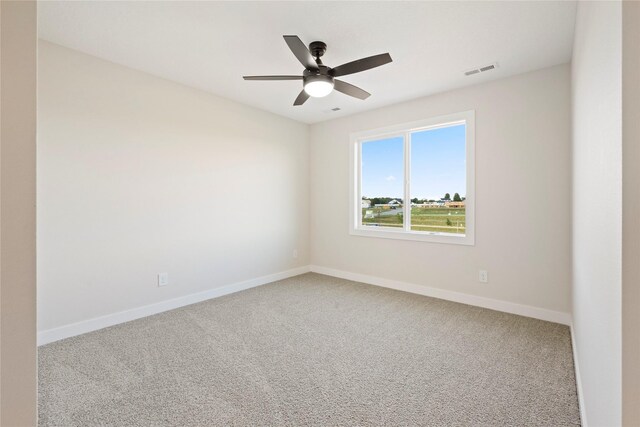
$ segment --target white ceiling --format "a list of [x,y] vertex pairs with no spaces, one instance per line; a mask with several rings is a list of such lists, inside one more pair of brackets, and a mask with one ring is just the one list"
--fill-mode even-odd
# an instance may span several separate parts
[[[570,61],[572,49],[576,3],[567,1],[499,2],[119,2],[47,2],[39,2],[39,34],[40,38],[142,71],[200,89],[306,123],[322,121],[476,83],[497,79]],[[292,103],[301,89],[301,81],[254,82],[242,80],[241,75],[298,74],[303,70],[281,37],[285,34],[297,34],[306,44],[318,39],[327,43],[328,49],[322,61],[331,67],[363,57],[386,52],[391,54],[393,62],[378,68],[342,78],[372,93],[364,102],[336,92],[325,98],[312,98],[302,106],[294,107]],[[497,61],[500,68],[478,75],[464,76],[463,71]],[[341,107],[340,112],[328,112],[332,107]]]

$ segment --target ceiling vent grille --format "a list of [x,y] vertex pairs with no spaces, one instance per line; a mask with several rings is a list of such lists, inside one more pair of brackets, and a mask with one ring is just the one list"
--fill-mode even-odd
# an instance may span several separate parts
[[498,65],[497,63],[493,63],[484,66],[468,70],[464,72],[464,76],[469,76],[496,69]]

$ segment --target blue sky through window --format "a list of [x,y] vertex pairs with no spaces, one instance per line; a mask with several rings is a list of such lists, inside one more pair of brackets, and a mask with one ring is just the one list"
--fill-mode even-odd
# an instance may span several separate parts
[[366,142],[362,146],[362,195],[368,197],[388,197],[403,198],[404,190],[403,182],[404,178],[404,143],[402,137],[390,138]]
[[[412,133],[411,160],[411,198],[440,200],[447,192],[452,196],[457,192],[464,198],[466,194],[466,157],[465,124],[423,131]],[[362,195],[366,197],[392,197],[403,198],[403,185],[404,169],[402,136],[365,142],[362,146]]]

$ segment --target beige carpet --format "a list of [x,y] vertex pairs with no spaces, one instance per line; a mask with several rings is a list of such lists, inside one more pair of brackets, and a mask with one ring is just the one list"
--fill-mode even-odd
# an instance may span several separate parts
[[39,351],[39,417],[41,426],[153,426],[276,425],[441,426],[549,426],[580,425],[569,330],[566,326],[342,280],[316,274],[307,274],[44,346]]

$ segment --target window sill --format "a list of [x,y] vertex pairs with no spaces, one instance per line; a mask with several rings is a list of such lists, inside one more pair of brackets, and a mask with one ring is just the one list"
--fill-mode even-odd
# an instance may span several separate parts
[[426,242],[446,244],[454,244],[472,246],[475,244],[473,236],[468,233],[464,235],[457,235],[448,233],[430,232],[418,232],[389,229],[391,228],[376,227],[376,229],[362,228],[357,228],[349,230],[351,235],[366,237],[383,238],[401,240],[419,241]]

